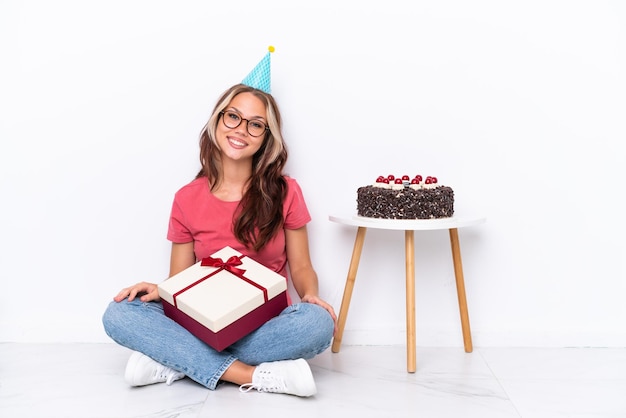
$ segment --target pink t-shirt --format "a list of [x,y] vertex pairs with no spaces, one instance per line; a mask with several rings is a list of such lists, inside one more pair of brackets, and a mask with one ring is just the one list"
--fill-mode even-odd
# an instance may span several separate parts
[[[170,218],[167,239],[175,243],[183,243],[194,242],[194,251],[197,260],[207,257],[224,247],[229,246],[287,278],[285,237],[284,230],[280,230],[272,240],[258,252],[247,248],[234,237],[233,228],[233,217],[239,202],[227,202],[220,200],[211,193],[207,178],[203,177],[194,180],[180,189],[175,195]],[[311,219],[300,187],[295,179],[285,176],[287,184],[287,193],[283,205],[284,229],[297,229],[306,225]]]

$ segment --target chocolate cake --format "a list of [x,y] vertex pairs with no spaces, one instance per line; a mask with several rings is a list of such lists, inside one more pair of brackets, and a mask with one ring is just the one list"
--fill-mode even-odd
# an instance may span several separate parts
[[454,193],[451,187],[439,185],[436,177],[427,176],[423,183],[422,176],[418,175],[411,179],[407,176],[397,177],[390,175],[386,177],[380,176],[373,185],[364,186],[357,189],[357,214],[364,217],[388,219],[434,219],[451,217],[454,213]]

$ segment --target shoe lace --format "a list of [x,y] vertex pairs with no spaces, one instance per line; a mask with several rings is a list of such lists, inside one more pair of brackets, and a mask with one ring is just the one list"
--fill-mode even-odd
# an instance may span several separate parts
[[255,389],[260,392],[277,392],[281,393],[285,391],[285,384],[282,378],[279,377],[270,372],[264,371],[260,371],[258,377],[258,382],[254,383],[248,383],[244,384],[239,387],[240,392],[245,393],[249,392],[250,390]]
[[165,381],[167,385],[171,385],[175,380],[178,380],[185,376],[184,374],[166,366],[161,365],[156,371],[156,378],[160,381]]

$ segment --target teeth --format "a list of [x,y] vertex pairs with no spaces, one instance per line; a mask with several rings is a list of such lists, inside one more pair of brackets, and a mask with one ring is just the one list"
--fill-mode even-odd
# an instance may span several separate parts
[[244,146],[247,145],[243,142],[239,141],[235,139],[230,138],[231,143],[235,144],[234,145],[240,146]]

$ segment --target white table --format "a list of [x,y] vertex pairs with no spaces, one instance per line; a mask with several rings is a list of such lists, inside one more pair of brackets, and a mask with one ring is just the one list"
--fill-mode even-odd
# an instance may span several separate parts
[[458,233],[458,228],[473,226],[485,222],[486,218],[474,216],[454,216],[450,218],[427,220],[398,220],[365,218],[354,215],[338,216],[332,215],[328,218],[333,222],[358,227],[356,237],[348,272],[338,319],[338,330],[335,335],[331,350],[335,353],[339,352],[348,311],[367,228],[405,231],[406,298],[407,348],[407,370],[411,373],[416,372],[415,287],[414,246],[414,232],[428,230],[448,230],[450,239],[457,291],[465,351],[469,353],[473,351],[467,304]]

